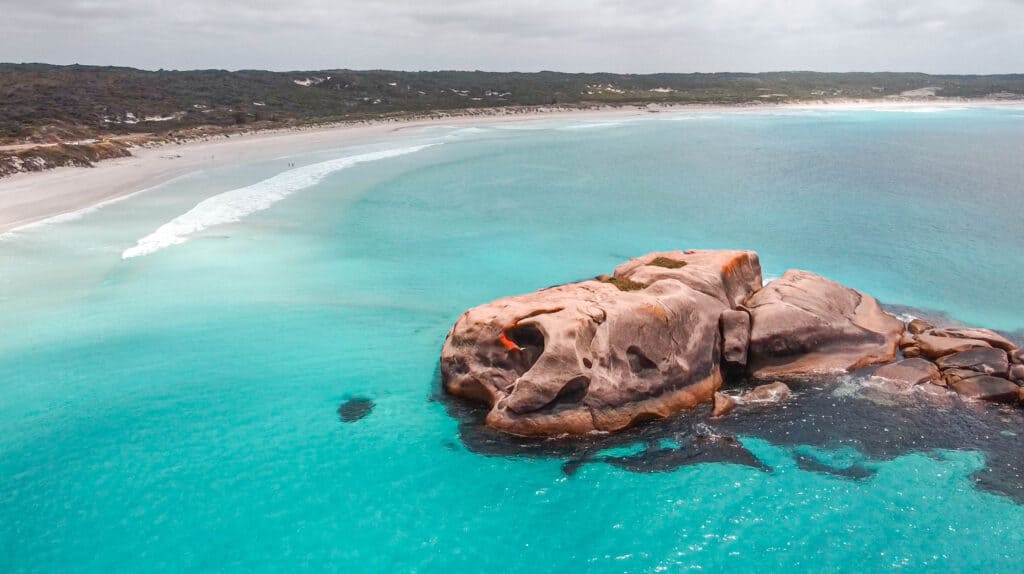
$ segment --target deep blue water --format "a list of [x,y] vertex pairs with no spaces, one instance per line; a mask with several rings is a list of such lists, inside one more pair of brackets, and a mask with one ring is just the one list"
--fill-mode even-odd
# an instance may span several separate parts
[[[883,456],[852,439],[812,445],[821,460],[850,459],[871,472],[860,478],[818,471],[799,462],[807,448],[743,431],[738,439],[763,468],[717,461],[647,473],[595,461],[568,475],[561,458],[480,453],[460,440],[459,423],[435,397],[437,357],[447,329],[465,308],[499,297],[607,272],[625,259],[658,249],[747,248],[759,251],[767,277],[799,266],[869,292],[885,302],[942,312],[967,323],[1010,331],[1024,329],[1024,161],[1024,111],[971,109],[927,113],[860,111],[659,115],[637,121],[573,122],[426,129],[360,147],[198,173],[68,222],[39,226],[0,242],[0,572],[494,572],[869,571],[887,570],[1019,572],[1024,552],[1024,509],[1011,497],[977,484],[993,457],[983,436],[964,448],[913,447]],[[183,243],[125,260],[122,253],[173,220],[178,230],[199,222]],[[336,409],[350,397],[370,398],[375,408],[361,421],[342,423]],[[836,394],[836,409],[866,410],[862,397]],[[283,190],[291,194],[257,212],[252,203]],[[356,156],[368,161],[336,169],[320,162]],[[388,158],[373,154],[437,144]]]

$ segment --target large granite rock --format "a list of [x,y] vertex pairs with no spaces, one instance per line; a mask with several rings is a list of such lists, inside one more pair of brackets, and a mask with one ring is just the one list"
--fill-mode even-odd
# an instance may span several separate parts
[[749,313],[744,310],[730,310],[723,311],[720,320],[720,325],[723,345],[722,350],[722,358],[724,363],[735,369],[742,369],[746,367],[751,325]]
[[450,393],[491,404],[487,425],[518,435],[557,435],[619,430],[646,419],[661,418],[709,401],[721,384],[719,323],[722,313],[746,298],[761,285],[760,265],[756,253],[739,251],[653,253],[620,266],[613,277],[556,287],[526,295],[501,299],[467,311],[455,324],[442,349],[441,370],[444,387]]
[[[763,288],[758,256],[750,251],[675,251],[648,254],[619,266],[613,275],[494,301],[466,311],[450,330],[441,353],[442,383],[448,393],[488,404],[487,425],[508,433],[527,436],[555,436],[618,431],[644,420],[664,417],[710,402],[715,416],[722,416],[740,404],[783,401],[790,389],[778,381],[732,397],[718,392],[727,373],[758,379],[798,379],[888,363],[874,371],[875,381],[908,395],[911,391],[948,402],[951,393],[939,386],[948,386],[963,398],[1014,402],[1022,393],[1011,379],[1024,382],[1024,354],[998,333],[980,329],[938,329],[922,321],[913,321],[907,329],[869,296],[806,271],[790,271]],[[894,363],[899,347],[907,359]]]
[[950,355],[977,348],[991,348],[990,344],[984,341],[977,339],[959,338],[934,335],[929,333],[917,335],[916,340],[917,344],[914,348],[919,349],[922,356],[935,360],[945,356]]
[[1006,379],[985,375],[962,379],[951,383],[950,387],[963,398],[997,402],[1014,403],[1020,401],[1020,387]]
[[944,356],[935,361],[939,369],[965,369],[1002,377],[1007,377],[1009,373],[1009,362],[1006,352],[997,348],[991,348],[979,347]]
[[883,366],[874,371],[873,376],[885,379],[909,386],[938,381],[941,377],[939,368],[931,362],[920,358],[911,358]]
[[957,339],[966,339],[983,341],[992,347],[1008,352],[1012,352],[1017,350],[1017,345],[995,332],[987,329],[971,328],[951,328],[949,329],[934,329],[928,332],[929,335],[941,337],[947,337]]
[[1024,365],[1018,364],[1014,364],[1010,369],[1009,373],[1008,378],[1016,383],[1020,384],[1024,384]]
[[788,271],[781,278],[770,283],[750,297],[745,304],[751,313],[752,328],[747,360],[754,378],[790,378],[854,370],[865,366],[894,360],[905,324],[883,311],[876,300],[867,295],[806,271]]

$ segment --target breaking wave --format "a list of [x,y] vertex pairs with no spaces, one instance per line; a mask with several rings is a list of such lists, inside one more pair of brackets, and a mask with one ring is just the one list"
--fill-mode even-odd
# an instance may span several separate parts
[[199,203],[189,211],[164,224],[152,233],[138,240],[135,246],[125,250],[122,254],[122,260],[150,254],[166,247],[186,242],[191,235],[217,225],[236,222],[255,212],[264,210],[295,192],[313,186],[330,174],[358,164],[410,154],[438,144],[434,143],[359,154],[335,159],[289,170],[249,186],[228,191],[209,198]]

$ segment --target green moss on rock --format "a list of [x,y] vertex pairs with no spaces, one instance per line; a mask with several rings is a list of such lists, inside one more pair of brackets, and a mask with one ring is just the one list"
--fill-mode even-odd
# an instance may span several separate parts
[[647,264],[650,265],[672,269],[682,268],[688,264],[685,262],[672,259],[665,257],[657,257]]
[[598,278],[601,282],[608,283],[616,286],[621,291],[637,291],[645,289],[647,285],[633,281],[627,278],[612,276],[605,276]]

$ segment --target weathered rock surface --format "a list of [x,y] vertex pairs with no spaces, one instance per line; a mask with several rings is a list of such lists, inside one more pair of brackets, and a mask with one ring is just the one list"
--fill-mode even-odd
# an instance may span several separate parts
[[976,377],[962,379],[950,384],[951,388],[963,398],[999,402],[1017,402],[1020,398],[1020,387],[1006,379],[987,375],[981,375]]
[[[734,396],[718,392],[725,376],[745,375],[753,379],[799,379],[882,364],[865,384],[891,388],[904,398],[915,392],[932,404],[953,404],[948,386],[964,399],[1015,402],[1024,398],[1015,381],[1024,382],[1024,354],[1008,339],[985,329],[939,329],[916,319],[906,327],[869,296],[806,271],[790,271],[763,288],[758,255],[748,251],[675,251],[648,254],[619,266],[613,275],[495,301],[466,311],[450,330],[441,353],[442,384],[448,393],[490,405],[486,425],[511,434],[527,436],[579,435],[597,431],[614,432],[648,419],[663,418],[701,404],[712,403],[712,416],[722,416],[742,404],[779,402],[791,396],[789,387],[778,381]],[[895,363],[898,347],[906,358]]]
[[1009,373],[1009,361],[1005,351],[995,348],[976,348],[941,357],[935,362],[939,369],[951,369],[951,368],[972,370],[980,373],[1003,377],[1007,377]]
[[883,366],[874,371],[873,376],[890,380],[910,386],[937,381],[941,378],[939,368],[929,361],[918,358],[911,358]]
[[788,399],[791,395],[791,389],[785,384],[781,382],[773,382],[773,383],[761,385],[755,387],[742,395],[741,400],[745,403],[770,403],[781,402]]
[[933,335],[931,334],[922,334],[916,336],[917,346],[920,350],[921,355],[933,360],[945,356],[981,347],[987,348],[992,346],[985,341],[974,339],[967,339]]
[[744,368],[747,364],[747,356],[750,334],[750,314],[744,310],[730,310],[723,311],[720,320],[721,333],[723,342],[722,351],[723,361],[734,368]]
[[907,330],[910,334],[915,335],[924,333],[934,328],[932,324],[920,319],[912,319],[907,326]]
[[613,276],[644,285],[651,285],[664,278],[679,281],[697,291],[720,300],[726,308],[737,308],[750,294],[762,288],[761,266],[757,254],[751,251],[739,251],[689,250],[690,251],[655,252],[629,261],[616,268]]
[[770,283],[747,300],[746,307],[751,311],[752,327],[748,356],[751,373],[755,378],[784,378],[848,371],[870,365],[895,360],[897,346],[904,329],[902,322],[883,311],[876,300],[867,295],[806,271],[788,271],[781,278]]
[[768,384],[760,385],[738,396],[728,395],[721,392],[716,392],[713,400],[712,417],[721,417],[735,410],[738,405],[755,404],[771,404],[783,402],[791,396],[791,389],[781,381]]
[[908,333],[904,333],[901,337],[898,345],[901,350],[916,346],[916,338]]
[[721,313],[748,296],[762,284],[757,254],[738,251],[654,253],[621,266],[609,282],[589,281],[547,289],[527,295],[502,299],[467,311],[455,324],[442,350],[441,365],[443,384],[448,392],[492,405],[485,423],[495,428],[518,435],[557,435],[619,430],[646,419],[664,417],[709,401],[721,384],[719,322]]
[[720,392],[715,392],[713,399],[712,417],[721,417],[733,411],[737,405],[737,401],[732,397]]
[[1016,364],[1010,368],[1008,378],[1011,380],[1019,384],[1024,384],[1024,365]]
[[1001,335],[990,330],[974,328],[958,328],[954,329],[932,329],[928,334],[941,337],[947,337],[959,339],[967,339],[983,341],[992,347],[1000,349],[1004,351],[1011,352],[1017,350],[1017,346],[1013,343]]
[[952,368],[942,372],[942,380],[946,386],[950,386],[962,380],[978,377],[984,374],[968,369]]

